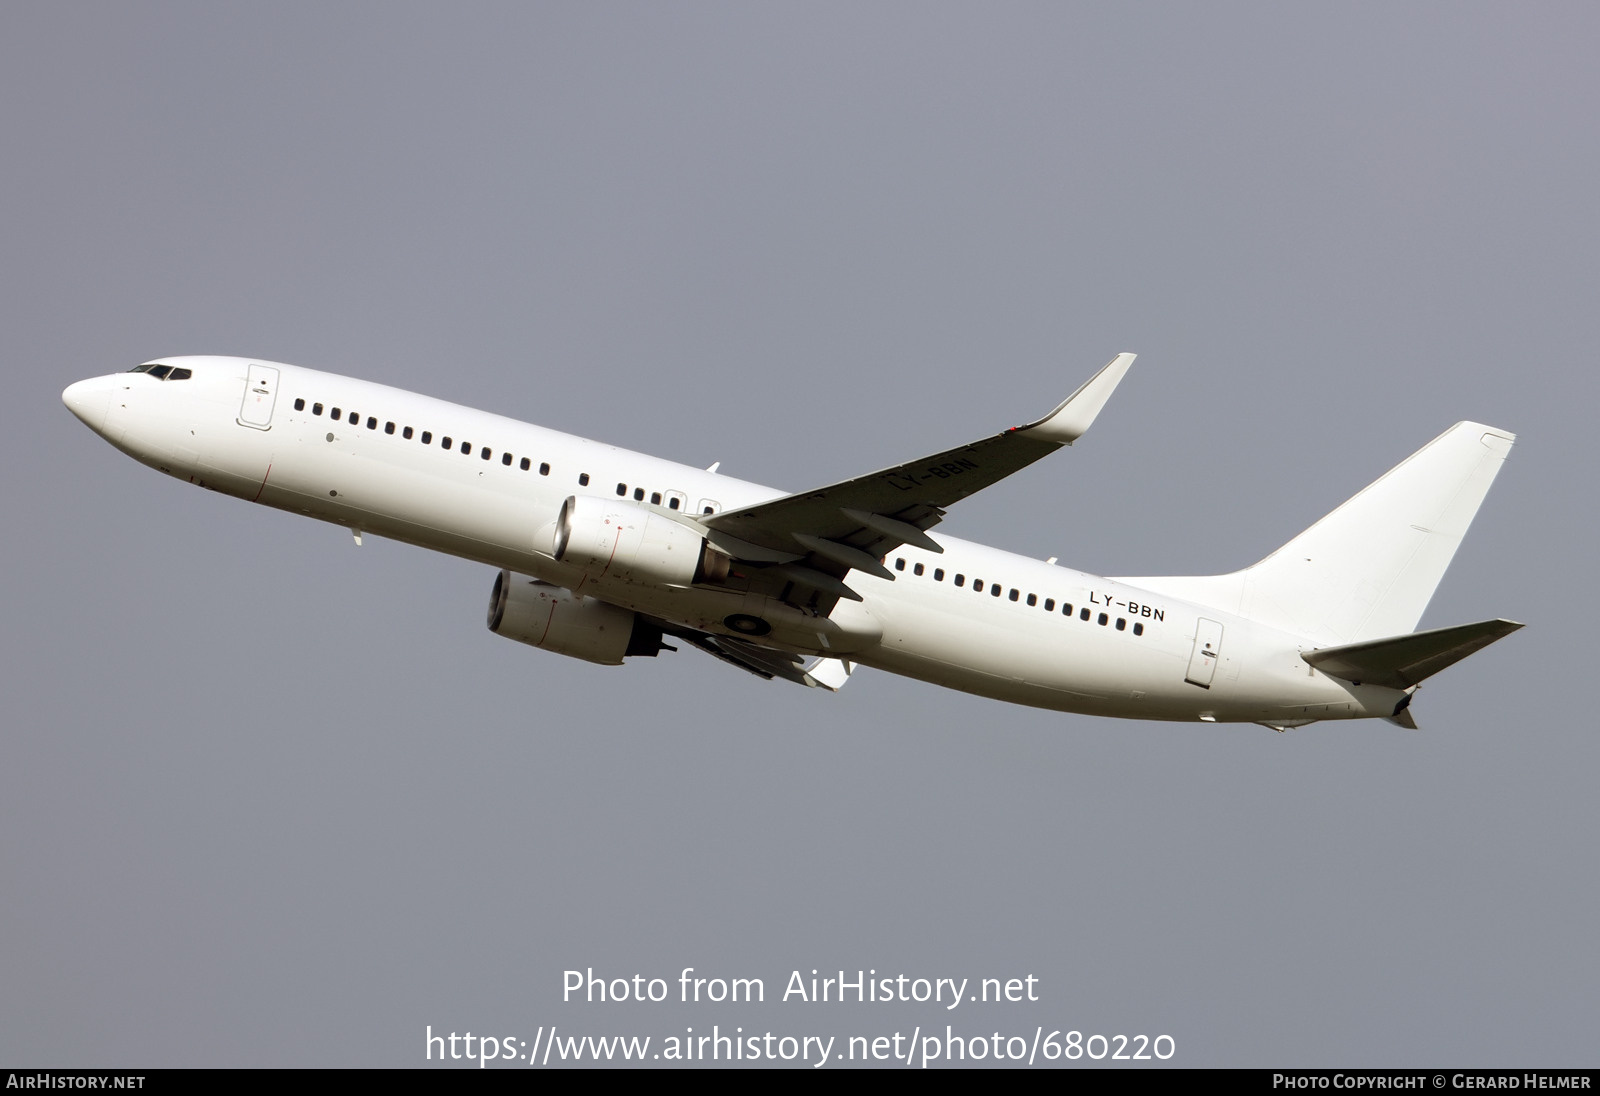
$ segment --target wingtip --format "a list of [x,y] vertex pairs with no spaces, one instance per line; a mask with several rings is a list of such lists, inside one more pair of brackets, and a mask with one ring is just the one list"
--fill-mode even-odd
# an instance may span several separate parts
[[816,660],[805,669],[805,683],[810,686],[823,688],[832,692],[837,692],[848,682],[855,667],[850,661],[824,657]]
[[1043,440],[1070,445],[1088,430],[1136,358],[1135,353],[1123,352],[1118,354],[1044,418],[1019,429]]

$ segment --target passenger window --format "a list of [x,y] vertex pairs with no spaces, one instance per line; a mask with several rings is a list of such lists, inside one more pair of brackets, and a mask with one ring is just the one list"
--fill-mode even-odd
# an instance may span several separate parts
[[633,498],[637,501],[643,501],[645,493],[643,488],[636,488],[633,494]]
[[374,417],[368,417],[366,425],[369,430],[376,430],[379,421]]
[[1126,618],[1117,618],[1115,626],[1116,630],[1121,631],[1125,630],[1126,626]]
[[960,587],[964,585],[965,577],[963,574],[957,573],[954,578],[954,586]]
[[297,411],[304,411],[307,402],[302,398],[297,398],[294,402],[294,409]]
[[[480,451],[481,457],[484,461],[488,461],[492,459],[492,448],[485,446]],[[510,455],[506,454],[506,463],[509,463]]]
[[933,581],[938,582],[944,582],[944,567],[935,567],[933,570]]
[[616,493],[618,497],[625,497],[627,493],[627,484],[619,482],[616,487]]
[[322,404],[319,402],[312,405],[312,413],[317,416],[322,416],[324,408]]
[[1026,604],[1031,607],[1037,605],[1038,600],[1035,594],[1031,593],[1027,595]]
[[1143,634],[1143,625],[1139,622],[1135,622],[1133,626],[1133,633],[1135,636],[1139,636]]
[[924,574],[924,566],[921,562],[914,565],[913,570],[914,575],[921,576]]
[[991,596],[998,598],[1002,593],[1002,588],[997,582],[990,587]]
[[405,426],[402,431],[402,435],[405,440],[412,440],[414,432],[412,426]]
[[529,471],[531,468],[531,462],[529,458],[523,457],[520,462],[520,469],[524,471]]
[[1055,607],[1054,598],[1047,598],[1044,603],[1044,607],[1047,612],[1053,612]]
[[1016,588],[1012,588],[1009,593],[1009,600],[1013,602],[1017,602],[1020,596],[1019,592]]
[[1102,612],[1098,616],[1097,623],[1101,626],[1105,626],[1108,622],[1108,615]]
[[590,477],[588,473],[581,473],[578,478],[578,482],[580,486],[587,486],[590,481]]
[[680,509],[680,499],[676,496],[669,498],[668,504],[669,509],[676,510]]
[[973,588],[975,592],[983,593],[984,588],[984,584],[983,580],[975,579],[973,581]]
[[460,444],[460,452],[465,455],[470,455],[472,451],[472,446],[470,442],[462,441]]
[[341,409],[337,407],[333,407],[329,416],[338,421],[341,417]]
[[513,462],[513,455],[507,452],[502,455],[502,465],[509,467]]
[[1080,619],[1086,622],[1090,620],[1091,616],[1091,612],[1089,608],[1085,607],[1080,611]]
[[385,424],[385,433],[392,436],[396,430],[396,424],[392,421]]
[[539,471],[542,476],[548,476],[550,473],[550,465],[547,463],[540,463]]
[[430,431],[423,431],[420,437],[421,443],[425,445],[432,443],[432,435]]
[[440,443],[441,447],[446,450],[449,450],[453,448],[453,439],[448,436],[443,436]]
[[895,569],[902,572],[905,570],[906,562],[903,558],[897,558],[895,562]]
[[700,504],[702,514],[709,515],[716,513],[720,505],[716,500],[706,499],[701,499]]
[[651,503],[654,505],[660,505],[662,498],[660,492],[653,492],[651,496]]
[[348,412],[348,421],[354,425],[359,425],[360,421],[360,417],[359,413],[355,411]]

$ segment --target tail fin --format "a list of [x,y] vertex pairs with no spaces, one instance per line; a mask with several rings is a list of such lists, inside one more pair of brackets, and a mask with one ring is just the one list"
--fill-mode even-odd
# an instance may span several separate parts
[[1328,644],[1347,644],[1412,632],[1515,440],[1515,435],[1480,423],[1458,423],[1270,556],[1247,569],[1222,576],[1125,579],[1131,584],[1222,609]]

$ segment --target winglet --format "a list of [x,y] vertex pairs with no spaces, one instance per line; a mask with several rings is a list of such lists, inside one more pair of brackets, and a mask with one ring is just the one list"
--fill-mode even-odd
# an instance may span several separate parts
[[1026,432],[1041,440],[1070,445],[1087,431],[1135,359],[1136,354],[1124,352],[1118,355],[1079,388],[1048,415],[1033,423],[1016,428],[1016,432]]
[[819,687],[832,691],[838,691],[847,683],[855,667],[852,663],[845,660],[829,658],[819,658],[807,667],[804,676],[804,683],[813,687]]

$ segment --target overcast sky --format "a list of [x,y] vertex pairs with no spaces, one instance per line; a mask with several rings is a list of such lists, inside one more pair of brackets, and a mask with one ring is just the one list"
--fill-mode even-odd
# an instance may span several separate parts
[[[0,8],[0,331],[11,385],[3,423],[5,764],[0,766],[0,1066],[422,1065],[433,1032],[682,1035],[688,1027],[800,1036],[1070,1031],[1171,1036],[1181,1065],[1595,1065],[1597,954],[1595,623],[1596,9],[1586,4],[122,4],[12,3]],[[1254,562],[1455,421],[1476,418],[1520,437],[1422,626],[1509,616],[1529,627],[1430,681],[1413,704],[1419,732],[1369,720],[1293,730],[1126,722],[1017,708],[866,670],[838,695],[760,681],[691,650],[609,669],[518,646],[486,631],[487,569],[198,491],[120,456],[64,410],[63,386],[167,353],[252,354],[398,385],[793,491],[863,473],[1037,417],[1119,350],[1140,360],[1085,440],[953,509],[947,532],[1105,574],[1212,573]],[[824,1005],[780,1000],[791,971],[1037,980],[1036,1003]],[[669,979],[675,1000],[658,1004],[563,1003],[564,970]],[[766,982],[761,1005],[678,1004],[682,968]]]

